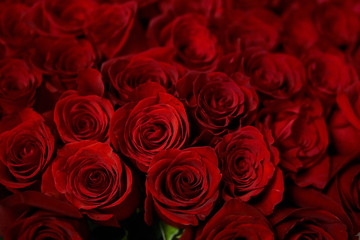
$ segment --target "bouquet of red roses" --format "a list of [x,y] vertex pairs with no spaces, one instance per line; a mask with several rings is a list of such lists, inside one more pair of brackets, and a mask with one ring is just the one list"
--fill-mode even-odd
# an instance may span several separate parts
[[355,240],[360,232],[360,52],[360,2],[355,0],[45,0],[0,0],[0,239],[151,239],[155,240],[290,239],[310,239]]

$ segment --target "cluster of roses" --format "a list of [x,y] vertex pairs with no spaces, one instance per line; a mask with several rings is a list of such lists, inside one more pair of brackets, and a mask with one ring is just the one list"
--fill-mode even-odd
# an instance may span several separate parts
[[[360,3],[355,0],[136,0],[0,0],[0,233],[7,239],[31,239],[35,238],[78,239],[94,238],[90,224],[120,228],[134,214],[140,214],[148,225],[157,226],[158,220],[184,230],[181,239],[354,239],[360,230],[360,49]],[[132,227],[138,232],[143,231],[137,226]],[[129,231],[124,238],[132,238]]]

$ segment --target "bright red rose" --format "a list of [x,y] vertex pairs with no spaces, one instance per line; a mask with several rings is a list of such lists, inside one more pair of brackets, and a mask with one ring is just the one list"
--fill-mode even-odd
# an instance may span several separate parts
[[42,181],[42,192],[47,195],[66,200],[91,219],[105,225],[118,226],[118,221],[126,218],[131,215],[136,208],[139,201],[138,190],[130,168],[115,154],[110,146],[106,144],[93,141],[82,141],[67,144],[57,152],[57,156],[44,174]]
[[222,141],[217,144],[216,149],[221,164],[221,171],[223,175],[222,181],[223,185],[222,197],[226,200],[234,198],[238,198],[253,205],[259,209],[263,214],[267,215],[271,214],[274,208],[282,199],[282,194],[284,190],[283,176],[282,172],[277,166],[280,160],[278,150],[273,146],[274,140],[271,135],[271,131],[264,129],[264,135],[257,128],[250,126],[246,126],[235,132],[225,135]]
[[5,113],[10,113],[19,110],[23,108],[32,106],[35,101],[37,90],[40,86],[42,82],[42,76],[39,71],[35,70],[23,60],[19,59],[11,58],[0,59],[0,105],[3,109]]
[[288,188],[289,192],[285,193],[292,201],[294,203],[294,207],[287,206],[279,209],[272,215],[270,220],[273,225],[277,239],[281,240],[288,239],[332,239],[336,240],[353,239],[352,224],[350,220],[340,205],[330,198],[315,190],[291,186]]
[[67,91],[58,101],[55,106],[54,113],[54,120],[61,139],[66,143],[83,140],[96,140],[102,142],[108,141],[109,137],[109,124],[114,111],[110,101],[99,96],[94,95],[80,96],[76,91]]
[[185,106],[189,109],[195,124],[194,133],[198,133],[198,138],[200,139],[205,137],[208,142],[215,135],[217,136],[225,134],[230,131],[235,130],[242,126],[251,124],[254,120],[259,100],[255,90],[249,85],[249,80],[245,75],[238,73],[229,76],[223,73],[217,72],[211,73],[190,73],[179,80],[176,87],[179,94],[179,98],[185,102]]
[[360,100],[359,96],[360,90],[360,84],[356,84],[344,92],[339,92],[336,98],[337,107],[330,117],[329,125],[328,126],[332,142],[338,154],[345,155],[350,155],[360,153],[360,151],[358,147],[360,143]]
[[281,99],[290,99],[301,91],[305,81],[305,70],[303,64],[295,57],[291,55],[279,53],[254,52],[250,51],[245,54],[245,73],[250,76],[251,84],[261,93],[270,98]]
[[12,240],[23,239],[53,239],[76,240],[87,239],[89,236],[89,230],[85,221],[75,207],[68,204],[46,196],[38,192],[28,191],[10,196],[0,202],[0,212],[1,216],[0,225],[0,235],[4,235],[4,239]]
[[136,2],[131,1],[123,4],[102,4],[94,10],[91,14],[87,24],[85,27],[85,34],[88,39],[92,42],[98,54],[107,58],[111,58],[115,56],[121,49],[125,43],[128,37],[133,25],[135,16],[137,10],[137,6]]
[[[30,109],[26,109],[16,114],[18,116],[10,116],[12,122],[10,124],[6,124],[4,119],[0,124],[6,129],[0,135],[0,183],[5,186],[8,190],[13,191],[33,188],[34,189],[38,188],[41,176],[50,162],[54,149],[54,138],[50,130],[45,124],[42,116]],[[15,126],[10,125],[15,124]]]
[[182,103],[176,98],[169,94],[163,93],[159,93],[156,95],[145,98],[138,102],[134,102],[126,104],[115,112],[110,123],[110,140],[115,149],[131,159],[141,171],[146,172],[155,154],[163,150],[173,148],[177,149],[182,147],[188,139],[189,133],[189,124],[186,112]]
[[299,99],[293,102],[284,102],[272,101],[268,103],[262,113],[264,117],[263,121],[265,126],[272,130],[272,134],[275,139],[275,144],[278,148],[280,152],[280,164],[289,176],[294,180],[296,184],[302,187],[312,185],[318,188],[323,188],[329,179],[330,163],[327,153],[327,149],[329,141],[327,126],[323,115],[323,111],[320,102],[308,99]]
[[274,240],[275,238],[270,222],[256,209],[250,205],[247,204],[238,199],[233,199],[226,202],[222,208],[213,216],[206,223],[202,230],[198,231],[195,240],[220,240],[243,239]]
[[121,105],[132,100],[130,98],[133,92],[148,82],[154,82],[159,84],[169,91],[169,93],[174,93],[175,88],[175,84],[179,76],[178,70],[173,66],[165,62],[156,60],[156,59],[139,54],[131,57],[123,57],[110,59],[102,64],[101,70],[104,80],[110,83],[110,89],[113,102]]
[[181,150],[173,149],[165,150],[157,154],[153,159],[147,172],[146,185],[147,196],[145,202],[145,221],[150,225],[152,221],[152,209],[154,209],[158,216],[166,222],[179,226],[197,225],[209,215],[215,204],[219,194],[219,185],[221,178],[221,174],[218,165],[218,160],[215,150],[209,147],[194,147]]

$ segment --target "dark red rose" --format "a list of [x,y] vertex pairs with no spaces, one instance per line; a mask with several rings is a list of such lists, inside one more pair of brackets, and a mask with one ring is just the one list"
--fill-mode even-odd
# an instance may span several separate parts
[[98,7],[92,12],[87,25],[85,29],[85,33],[87,37],[93,44],[95,48],[98,52],[97,53],[102,55],[107,58],[111,58],[117,54],[121,49],[125,43],[128,37],[133,25],[135,16],[137,10],[137,6],[136,2],[131,1],[123,4],[102,4]]
[[68,204],[46,196],[38,192],[30,191],[18,193],[7,198],[0,202],[0,212],[1,216],[0,225],[0,235],[4,235],[4,239],[14,240],[19,239],[72,239],[78,240],[89,238],[88,228],[80,213],[72,206]]
[[235,0],[224,0],[223,3],[223,7],[227,10],[240,9],[244,9],[244,10],[248,9],[255,8],[265,7],[269,0],[239,0],[241,1]]
[[316,51],[312,51],[305,56],[303,60],[306,70],[307,78],[307,89],[310,94],[315,97],[319,97],[324,103],[324,107],[331,108],[331,103],[335,102],[336,95],[338,92],[343,90],[359,80],[356,72],[353,66],[345,62],[345,59],[340,56],[334,54],[328,53],[323,53]]
[[110,146],[103,143],[92,141],[82,141],[67,144],[57,152],[57,156],[44,174],[42,181],[42,192],[47,195],[66,200],[91,219],[106,225],[118,226],[118,221],[126,218],[131,215],[136,208],[139,202],[137,185],[134,182],[133,175],[129,167],[115,154]]
[[83,29],[86,24],[91,12],[98,7],[94,0],[41,0],[36,2],[27,13],[26,18],[31,25],[34,30],[40,35],[46,35],[56,37],[68,35],[80,35],[83,33]]
[[245,125],[251,124],[254,120],[259,101],[255,90],[250,86],[248,77],[240,73],[233,74],[231,77],[223,73],[218,72],[208,73],[190,73],[179,80],[176,87],[180,97],[185,103],[195,120],[198,129],[193,132],[200,132],[200,139],[202,134],[206,135],[206,132],[210,132],[213,135],[221,135]]
[[261,93],[268,97],[278,99],[288,99],[299,93],[305,82],[305,70],[303,64],[295,57],[291,55],[280,53],[276,53],[254,52],[256,53],[245,54],[245,73],[250,76],[252,85]]
[[115,149],[131,159],[141,171],[146,172],[154,155],[159,152],[166,149],[173,148],[177,149],[182,147],[188,138],[189,134],[189,124],[185,109],[183,105],[178,99],[167,93],[158,93],[157,95],[148,97],[143,99],[137,103],[133,102],[125,105],[116,111],[110,122],[110,140]]
[[357,156],[353,161],[341,170],[335,177],[327,189],[327,195],[333,199],[337,201],[342,205],[349,215],[355,228],[355,232],[360,232],[360,203],[359,199],[360,193],[360,165],[358,158]]
[[220,24],[218,31],[218,36],[227,52],[241,51],[249,48],[254,47],[266,50],[271,50],[277,45],[279,36],[278,35],[281,25],[279,17],[271,12],[264,9],[255,9],[257,10],[245,11],[230,11],[225,15]]
[[316,240],[329,239],[338,240],[349,239],[353,239],[352,229],[352,225],[350,220],[340,205],[330,198],[315,190],[289,186],[289,192],[285,194],[290,197],[294,203],[296,207],[284,207],[276,211],[270,220],[274,227],[276,233],[277,239],[281,240],[286,239],[312,239]]
[[146,185],[147,196],[145,202],[145,221],[150,225],[152,221],[152,209],[154,209],[160,218],[167,222],[178,226],[197,225],[209,215],[214,206],[219,194],[219,185],[221,178],[221,174],[218,165],[218,160],[215,150],[209,147],[194,147],[181,150],[173,149],[165,150],[157,154],[153,159],[147,172]]
[[[29,188],[36,188],[42,175],[49,163],[54,150],[54,138],[50,130],[45,124],[42,116],[30,109],[25,109],[14,116],[10,116],[11,123],[5,124],[5,119],[0,123],[7,125],[7,129],[0,134],[0,183],[6,187],[9,191],[23,190]],[[10,125],[15,124],[15,126]]]
[[144,84],[148,82],[154,82],[159,84],[169,91],[169,93],[174,93],[175,88],[175,84],[179,76],[178,70],[173,66],[165,62],[156,60],[156,59],[139,54],[132,57],[123,57],[110,59],[102,64],[101,70],[104,80],[110,83],[111,92],[113,101],[121,105],[131,100],[130,95]]
[[223,175],[222,181],[223,185],[222,197],[226,200],[234,198],[238,198],[255,206],[260,209],[263,214],[267,215],[271,214],[276,204],[281,202],[284,189],[283,176],[282,172],[277,166],[280,160],[278,150],[273,146],[274,140],[271,135],[271,130],[264,129],[264,135],[257,128],[250,126],[246,126],[235,132],[225,135],[222,141],[217,144],[216,149],[221,165],[221,171]]
[[328,41],[336,46],[341,47],[348,46],[352,47],[357,42],[359,35],[360,25],[359,18],[351,7],[342,6],[337,4],[330,1],[319,5],[315,10],[313,19],[316,27],[324,41]]
[[54,111],[54,120],[61,139],[66,143],[83,140],[96,140],[102,142],[108,141],[109,137],[109,123],[114,111],[110,101],[99,96],[94,95],[80,96],[74,91],[67,91],[57,103],[56,103]]
[[307,99],[299,99],[293,102],[281,102],[273,101],[269,102],[263,111],[264,116],[264,125],[268,128],[272,130],[272,134],[275,139],[275,144],[278,148],[280,152],[280,164],[290,177],[294,180],[296,184],[302,187],[312,185],[318,188],[323,188],[328,181],[330,164],[328,155],[326,151],[329,143],[328,132],[321,105],[319,101]]
[[204,16],[197,14],[186,14],[178,17],[163,15],[157,18],[154,18],[150,24],[149,29],[149,35],[156,39],[157,43],[162,46],[166,45],[174,48],[176,52],[175,60],[187,68],[194,70],[203,70],[205,71],[213,69],[216,65],[218,54],[219,56],[219,51],[216,38],[210,31],[207,26],[207,20]]
[[233,199],[226,202],[224,206],[212,217],[206,223],[202,230],[197,232],[196,240],[220,240],[243,239],[274,240],[275,238],[271,225],[265,217],[255,208],[245,203],[238,199]]
[[89,41],[82,39],[78,40],[74,38],[40,38],[35,41],[36,50],[32,56],[32,63],[40,69],[46,74],[51,76],[51,83],[58,89],[62,90],[63,88],[68,89],[68,88],[72,89],[76,88],[76,77],[79,72],[85,69],[91,68],[95,63],[96,57],[93,49]]
[[42,76],[39,71],[34,69],[23,60],[19,59],[11,58],[5,58],[0,60],[0,105],[5,113],[10,113],[26,107],[32,106],[34,104],[37,90],[40,86],[42,82]]
[[343,92],[339,92],[336,99],[337,107],[330,117],[329,125],[328,126],[332,142],[338,154],[345,155],[350,155],[360,153],[359,148],[357,147],[360,142],[360,100],[359,96],[360,90],[360,84],[355,84],[355,85]]
[[24,50],[29,47],[29,43],[30,44],[34,37],[34,32],[25,19],[26,15],[29,10],[28,6],[18,3],[0,3],[0,38],[4,40],[10,48],[12,48],[15,52]]

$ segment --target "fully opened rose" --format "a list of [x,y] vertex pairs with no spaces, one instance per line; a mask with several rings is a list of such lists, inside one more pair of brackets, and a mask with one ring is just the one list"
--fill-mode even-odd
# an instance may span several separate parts
[[91,239],[152,240],[247,239],[268,240],[283,239],[356,240],[360,235],[360,184],[360,4],[358,0],[61,0],[0,0],[0,240],[35,239]]

